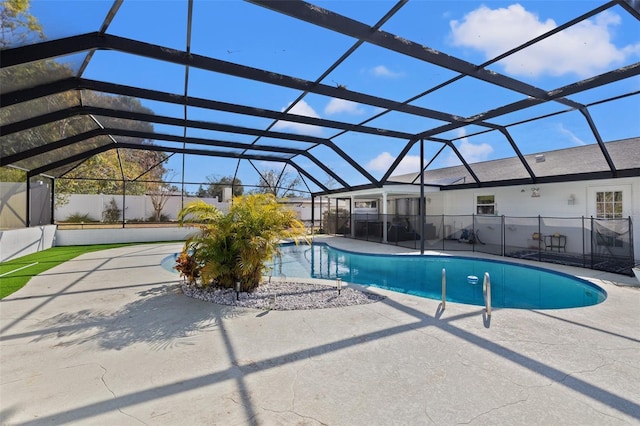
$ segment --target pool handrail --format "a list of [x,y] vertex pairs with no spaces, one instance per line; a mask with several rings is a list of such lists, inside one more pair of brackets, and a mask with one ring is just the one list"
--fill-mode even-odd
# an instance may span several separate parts
[[446,306],[446,270],[444,267],[442,270],[442,310],[444,310]]
[[486,309],[487,316],[491,316],[491,285],[490,276],[488,272],[485,272],[484,276],[483,287],[483,292],[485,300],[485,311]]

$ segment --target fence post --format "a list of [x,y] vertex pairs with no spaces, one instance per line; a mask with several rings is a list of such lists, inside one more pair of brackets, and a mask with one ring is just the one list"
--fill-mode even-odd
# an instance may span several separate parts
[[473,241],[472,247],[472,251],[475,252],[476,239],[475,226],[475,214],[472,214],[472,238],[473,236],[472,243]]
[[585,220],[584,216],[581,216],[582,220],[582,239],[583,263],[583,267],[586,267],[586,250],[585,231],[585,224],[584,220]]
[[442,219],[441,223],[442,231],[442,249],[444,252],[445,248],[445,241],[447,236],[445,234],[445,216],[446,215],[442,214]]
[[506,234],[505,230],[506,224],[505,215],[501,215],[501,254],[503,257],[506,255]]
[[541,244],[542,246],[542,240],[544,237],[542,236],[541,229],[541,217],[542,216],[538,215],[538,233],[539,237],[538,248],[538,261],[540,262],[542,261],[541,256],[542,249]]
[[[630,257],[630,267],[633,268],[635,265],[635,258],[634,245],[633,234],[634,236],[633,229],[633,225],[631,216],[629,216],[628,218],[629,240],[629,247],[630,253],[629,251]],[[633,277],[634,273],[632,268],[631,270],[631,274]]]

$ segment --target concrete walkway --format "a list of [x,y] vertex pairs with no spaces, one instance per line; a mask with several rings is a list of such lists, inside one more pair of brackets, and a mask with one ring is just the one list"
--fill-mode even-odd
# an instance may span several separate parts
[[[86,254],[35,277],[25,288],[0,302],[0,423],[5,424],[105,424],[309,425],[536,424],[615,425],[640,423],[640,289],[612,285],[612,280],[632,281],[628,278],[573,268],[564,268],[582,276],[598,276],[609,297],[603,304],[587,308],[539,311],[499,309],[488,319],[480,307],[449,303],[442,313],[438,301],[378,290],[387,297],[383,302],[346,308],[288,312],[247,310],[201,302],[180,295],[176,288],[177,277],[159,266],[161,259],[180,250],[178,243],[134,246]],[[395,251],[394,247],[335,238],[332,243],[356,250]]]

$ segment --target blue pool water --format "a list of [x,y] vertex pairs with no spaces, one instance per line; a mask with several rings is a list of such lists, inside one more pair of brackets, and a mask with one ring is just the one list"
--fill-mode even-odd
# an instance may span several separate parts
[[[308,277],[334,280],[341,277],[343,281],[378,287],[433,299],[441,299],[442,268],[446,269],[447,301],[476,305],[484,305],[482,284],[485,271],[490,274],[492,307],[535,309],[555,309],[590,306],[603,302],[608,296],[603,289],[587,281],[568,275],[540,268],[499,261],[453,256],[377,255],[356,253],[335,249],[324,244],[302,245],[297,246],[292,244],[281,246],[282,255],[269,265],[273,270],[273,276],[298,277]],[[477,284],[471,284],[468,279],[469,275],[479,277]]]
[[[603,302],[608,296],[603,289],[587,281],[565,274],[540,268],[500,261],[452,256],[386,255],[354,253],[333,248],[321,243],[310,245],[281,245],[281,255],[268,265],[272,270],[273,276],[294,277],[307,277],[334,280],[341,277],[344,282],[368,285],[428,298],[441,299],[442,268],[446,269],[447,301],[484,306],[482,283],[485,271],[490,274],[492,307],[535,309],[555,309],[590,306]],[[163,258],[162,267],[174,272],[176,254]],[[477,283],[473,284],[470,276],[478,277]]]

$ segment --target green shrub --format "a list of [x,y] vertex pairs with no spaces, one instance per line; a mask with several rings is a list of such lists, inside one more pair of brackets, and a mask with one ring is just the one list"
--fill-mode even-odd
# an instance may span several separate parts
[[103,212],[103,218],[104,222],[111,223],[118,222],[120,218],[120,213],[123,211],[118,208],[116,201],[112,197],[107,206]]
[[264,263],[269,260],[278,252],[280,241],[285,238],[293,238],[296,242],[306,234],[304,224],[296,218],[295,213],[277,202],[275,196],[268,194],[252,194],[247,196],[235,198],[227,214],[220,212],[217,208],[202,201],[197,201],[189,204],[179,213],[178,218],[181,224],[188,222],[198,227],[201,231],[188,239],[179,258],[176,268],[191,284],[198,282],[203,286],[214,285],[225,288],[235,288],[236,283],[240,282],[242,291],[251,291],[258,286],[265,269]]
[[87,213],[82,214],[78,212],[77,212],[70,215],[66,218],[66,222],[75,223],[87,223],[98,222],[97,220],[93,218]]
[[[167,222],[170,220],[168,215],[164,214],[162,214],[161,213],[159,222]],[[155,214],[150,216],[147,219],[148,222],[157,222]]]

